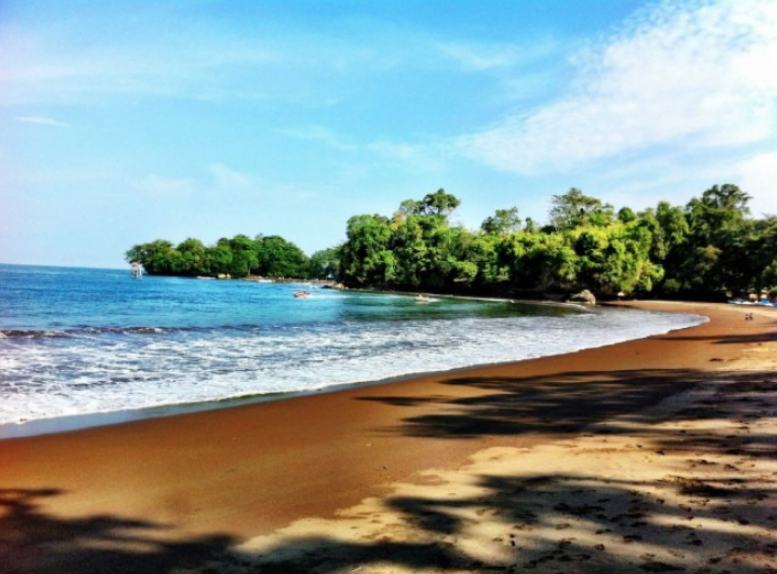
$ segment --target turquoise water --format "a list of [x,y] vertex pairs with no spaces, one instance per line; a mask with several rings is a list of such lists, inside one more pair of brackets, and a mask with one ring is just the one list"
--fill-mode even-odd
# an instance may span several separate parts
[[[696,324],[703,319],[694,316],[611,309],[587,310],[575,307],[440,298],[429,304],[418,304],[413,296],[324,290],[310,285],[205,280],[146,276],[141,280],[130,279],[129,271],[0,265],[0,425],[22,426],[31,421],[97,413],[105,413],[315,390],[330,386],[381,380],[398,376],[562,353],[655,334]],[[301,287],[312,292],[308,299],[294,299],[293,292]]]

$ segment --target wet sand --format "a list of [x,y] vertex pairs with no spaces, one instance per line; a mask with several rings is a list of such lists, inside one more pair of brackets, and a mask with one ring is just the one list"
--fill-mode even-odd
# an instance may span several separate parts
[[[708,394],[705,420],[716,417],[756,424],[739,412],[725,413],[714,394],[723,375],[736,384],[760,381],[763,409],[749,414],[766,418],[774,368],[769,345],[777,339],[776,310],[717,305],[640,303],[641,307],[704,314],[712,322],[662,336],[555,357],[426,376],[400,382],[241,407],[0,442],[0,572],[249,572],[430,571],[451,572],[524,567],[538,571],[604,571],[584,565],[598,555],[572,560],[578,570],[553,562],[574,552],[554,553],[580,543],[561,537],[544,550],[519,544],[516,527],[570,507],[570,529],[588,516],[632,513],[633,523],[644,522],[625,495],[614,496],[625,510],[579,497],[584,494],[557,483],[560,477],[585,471],[589,482],[611,480],[617,469],[655,468],[655,462],[644,454],[649,442],[653,459],[670,460],[657,452],[654,423],[671,425],[660,431],[689,452],[682,460],[707,460],[698,468],[714,467],[708,449],[724,455],[726,438],[706,436],[707,445],[687,441],[676,417],[661,401],[680,392],[686,398],[699,382]],[[652,550],[618,532],[620,542],[654,557],[634,562],[635,571],[670,571],[676,564],[656,550],[662,540],[650,539]],[[572,469],[557,465],[571,449],[596,452],[607,433],[628,442],[578,461]],[[515,523],[512,509],[545,496],[555,504],[529,509],[535,518]],[[761,487],[759,509],[775,504],[773,489]],[[632,437],[618,427],[629,417],[643,426]],[[757,445],[775,460],[774,443],[764,439]],[[657,488],[657,478],[649,474],[633,479]],[[760,420],[764,437],[775,432],[774,424]],[[756,311],[756,321],[744,321],[745,311]],[[444,491],[454,493],[444,501],[434,499]],[[555,498],[541,493],[551,483]],[[580,504],[603,508],[581,512]],[[534,475],[543,469],[545,484]]]

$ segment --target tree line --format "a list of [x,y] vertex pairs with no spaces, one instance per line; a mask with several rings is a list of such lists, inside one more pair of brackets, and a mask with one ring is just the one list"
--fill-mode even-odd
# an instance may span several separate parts
[[321,250],[309,257],[296,245],[277,235],[265,236],[259,235],[252,239],[240,233],[232,238],[220,238],[214,246],[206,246],[199,239],[189,238],[177,245],[162,239],[134,246],[125,253],[127,261],[141,263],[148,274],[155,275],[165,275],[190,277],[227,275],[237,278],[255,275],[277,278],[319,278],[334,277],[337,272],[336,249]]
[[513,293],[569,292],[586,289],[603,296],[652,293],[667,297],[717,299],[733,293],[776,289],[777,285],[777,216],[750,217],[749,195],[733,184],[715,185],[681,207],[662,200],[656,207],[637,212],[625,207],[617,211],[612,206],[575,188],[552,198],[548,221],[544,226],[520,216],[518,208],[498,209],[474,231],[450,221],[461,200],[441,189],[418,200],[405,200],[392,215],[358,215],[348,219],[344,244],[306,256],[297,246],[278,236],[224,238],[208,248],[198,239],[188,239],[176,246],[165,239],[135,246],[126,253],[127,260],[141,262],[148,273],[187,276],[228,274],[235,278],[252,274],[272,277],[335,278],[350,286],[446,292]]
[[360,286],[375,285],[418,290],[496,292],[567,292],[585,289],[604,296],[654,293],[669,297],[717,299],[735,292],[777,288],[777,217],[750,218],[748,204],[750,197],[735,185],[727,184],[711,188],[681,207],[664,202],[638,213],[627,207],[616,211],[613,206],[573,188],[565,194],[553,196],[547,225],[540,226],[529,218],[522,219],[517,208],[500,209],[484,220],[479,229],[474,231],[450,223],[450,215],[461,201],[441,189],[419,201],[407,200],[391,215],[361,215],[350,218],[347,225],[347,239],[340,249],[339,275],[344,282]]

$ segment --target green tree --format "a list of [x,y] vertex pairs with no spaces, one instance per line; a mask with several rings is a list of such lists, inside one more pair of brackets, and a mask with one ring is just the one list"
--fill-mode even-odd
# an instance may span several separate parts
[[602,226],[610,223],[613,218],[613,209],[611,205],[602,203],[599,199],[583,194],[581,190],[572,187],[565,195],[554,195],[551,200],[550,223],[557,231],[563,231],[590,224]]
[[308,276],[312,278],[321,279],[332,279],[336,277],[339,271],[340,263],[340,247],[334,247],[317,251],[311,255],[308,267]]
[[431,215],[446,216],[455,210],[460,204],[460,200],[451,194],[447,194],[442,188],[435,193],[426,195],[420,202],[421,213],[425,215]]
[[504,235],[509,233],[513,233],[519,230],[521,225],[521,221],[518,215],[518,207],[511,207],[513,208],[496,210],[495,214],[486,218],[481,225],[481,229],[484,233],[494,235]]
[[302,250],[292,243],[277,235],[257,238],[255,243],[257,252],[254,270],[257,274],[273,277],[309,278],[309,260]]
[[504,237],[498,245],[498,261],[500,266],[507,269],[510,282],[514,287],[521,289],[567,289],[575,284],[578,271],[578,258],[565,236],[555,233],[544,233],[528,232],[524,230]]
[[176,249],[180,255],[179,260],[178,272],[185,275],[193,276],[210,274],[211,263],[208,251],[204,244],[199,239],[189,238],[179,244]]
[[232,257],[227,272],[234,277],[245,277],[257,266],[258,260],[258,251],[256,243],[244,234],[239,234],[228,240],[229,249],[231,249]]
[[128,262],[140,262],[148,274],[174,274],[178,263],[179,254],[174,248],[172,242],[165,240],[159,239],[149,243],[135,245],[131,249],[126,252],[125,257]]
[[370,284],[380,284],[394,280],[395,259],[392,250],[392,232],[388,218],[378,215],[361,215],[352,217],[348,220],[346,234],[347,238],[340,251],[340,274],[345,281],[352,282],[363,285]]
[[685,212],[690,230],[683,252],[677,282],[683,290],[707,296],[723,295],[728,290],[747,290],[760,273],[752,264],[753,260],[747,256],[747,248],[752,239],[754,229],[752,221],[748,219],[749,210],[747,206],[750,196],[731,183],[720,186],[716,185],[704,192],[701,198],[694,198],[686,205]]

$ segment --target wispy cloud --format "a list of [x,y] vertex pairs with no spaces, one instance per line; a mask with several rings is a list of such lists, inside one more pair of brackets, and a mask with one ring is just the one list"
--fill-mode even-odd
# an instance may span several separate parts
[[477,71],[487,70],[516,64],[522,57],[517,47],[509,45],[483,45],[447,43],[437,43],[436,47],[445,55],[453,59],[466,68]]
[[200,177],[174,177],[155,174],[142,178],[132,186],[135,191],[152,196],[157,199],[170,199],[183,200],[196,198],[200,200],[205,198],[220,199],[231,196],[254,195],[261,195],[261,186],[251,174],[236,170],[220,162],[214,162],[207,167]]
[[354,145],[338,134],[334,131],[326,127],[318,125],[313,125],[300,128],[287,128],[274,130],[278,133],[295,139],[312,142],[321,143],[332,148],[343,151],[347,151],[355,149]]
[[[194,7],[166,3],[118,6],[92,6],[77,16],[64,10],[61,19],[43,16],[15,22],[13,26],[0,27],[0,60],[3,70],[0,80],[0,106],[39,103],[106,105],[106,96],[175,98],[199,101],[303,101],[308,105],[330,105],[339,96],[321,88],[325,84],[335,84],[343,77],[391,68],[403,56],[373,45],[375,39],[362,34],[346,38],[332,31],[315,32],[296,23],[272,22],[267,18],[223,20],[212,18],[207,2]],[[120,20],[121,34],[110,34]],[[235,10],[235,14],[252,10],[247,6]]]
[[19,122],[35,124],[42,125],[60,127],[70,127],[70,124],[56,120],[51,118],[40,116],[21,116],[12,118]]
[[666,1],[638,14],[626,27],[603,43],[574,56],[577,76],[569,87],[571,93],[531,112],[507,117],[489,129],[458,138],[455,143],[461,153],[506,171],[533,173],[584,165],[625,152],[634,152],[668,144],[712,148],[759,143],[775,136],[774,127],[777,114],[777,75],[772,71],[777,57],[777,3],[769,0]]
[[433,46],[442,53],[445,57],[453,60],[466,70],[478,72],[498,70],[527,64],[549,56],[555,53],[559,48],[558,42],[548,39],[536,39],[531,42],[523,42],[519,44],[498,43],[450,42],[433,42]]

